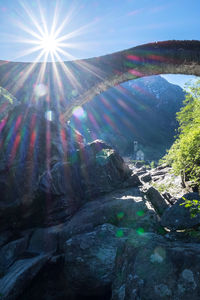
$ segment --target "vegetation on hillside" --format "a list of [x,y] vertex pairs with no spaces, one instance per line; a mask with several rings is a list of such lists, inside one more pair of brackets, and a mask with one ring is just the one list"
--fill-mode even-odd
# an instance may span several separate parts
[[192,85],[188,86],[188,91],[186,97],[184,101],[184,105],[181,109],[177,114],[177,118],[179,125],[178,134],[174,143],[168,152],[168,154],[164,157],[164,161],[171,165],[176,175],[177,174],[183,174],[189,180],[195,183],[200,190],[200,79]]

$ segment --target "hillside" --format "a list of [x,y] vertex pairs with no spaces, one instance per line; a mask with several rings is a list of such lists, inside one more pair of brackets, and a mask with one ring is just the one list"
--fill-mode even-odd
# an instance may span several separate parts
[[178,125],[175,118],[177,110],[179,111],[185,96],[184,91],[178,86],[170,83],[160,76],[151,76],[123,83],[119,86],[110,89],[83,106],[84,114],[80,116],[73,115],[71,119],[71,124],[85,136],[88,142],[96,138],[102,139],[109,143],[119,151],[123,155],[133,155],[134,140],[136,140],[145,153],[146,159],[156,160],[162,157],[165,152],[171,145],[174,139],[175,131]]

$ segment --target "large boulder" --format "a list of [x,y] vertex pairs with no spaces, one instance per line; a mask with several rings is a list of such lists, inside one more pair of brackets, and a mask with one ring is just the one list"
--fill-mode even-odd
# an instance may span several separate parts
[[47,253],[52,253],[50,254],[56,253],[56,252],[58,248],[58,235],[61,229],[59,225],[56,226],[55,226],[44,228],[38,228],[32,233],[27,250],[27,252],[32,253],[42,254]]
[[0,247],[1,247],[7,243],[8,243],[9,240],[12,240],[13,232],[11,231],[5,231],[1,233],[0,236]]
[[94,230],[95,227],[107,223],[120,227],[125,227],[133,229],[139,231],[141,230],[145,232],[153,231],[154,233],[160,229],[156,213],[152,210],[148,209],[146,202],[143,197],[141,193],[138,189],[134,188],[130,188],[126,190],[120,190],[116,191],[104,196],[102,196],[95,200],[88,202],[81,207],[66,225],[64,225],[60,231],[59,236],[60,234],[59,242],[61,249],[65,241],[74,235]]
[[152,180],[151,174],[149,173],[147,173],[145,174],[140,177],[141,181],[146,182],[144,183],[149,182]]
[[66,281],[76,293],[88,295],[100,295],[105,293],[112,281],[114,277],[114,270],[115,258],[118,246],[125,242],[129,230],[116,227],[110,224],[105,224],[97,227],[94,231],[79,235],[74,236],[65,242],[65,259]]
[[141,186],[142,184],[137,174],[133,173],[128,177],[128,179],[124,181],[122,186],[123,188],[136,187]]
[[166,200],[161,195],[158,190],[157,190],[152,186],[148,188],[148,189],[145,193],[145,194],[147,197],[147,198],[151,203],[154,208],[160,217],[168,207],[168,204]]
[[[63,161],[66,154],[62,148],[62,143],[59,139],[59,133],[55,124],[49,121],[44,123],[43,117],[33,108],[29,108],[26,118],[21,121],[24,125],[28,122],[27,127],[27,134],[26,138],[29,139],[32,131],[30,116],[37,121],[37,126],[41,127],[41,132],[35,138],[35,143],[33,149],[33,156],[27,157],[24,152],[25,163],[20,165],[21,154],[20,150],[22,146],[17,147],[13,163],[0,173],[0,185],[2,192],[2,196],[0,204],[1,229],[12,228],[17,228],[34,226],[53,225],[64,222],[71,217],[84,202],[91,200],[95,197],[109,192],[121,186],[131,176],[131,171],[117,152],[103,142],[98,140],[70,153],[68,162]],[[138,185],[138,178],[130,180],[129,184]],[[46,135],[46,131],[52,134],[47,146]],[[6,222],[9,217],[10,223]],[[49,159],[54,157],[54,161]],[[16,117],[18,114],[15,109]]]
[[31,282],[27,286],[26,288],[21,291],[20,295],[16,300],[34,300],[38,299],[43,300],[75,300],[80,298],[74,297],[74,293],[71,292],[65,278],[64,267],[64,258],[60,254],[51,258],[42,268],[40,272],[38,272]]
[[196,200],[200,201],[200,197],[198,193],[188,193],[183,195],[177,202],[166,210],[163,214],[161,218],[161,225],[170,229],[171,230],[179,230],[192,228],[197,226],[200,225],[200,215],[198,214],[197,213],[196,217],[191,217],[191,214],[189,208],[187,208],[183,205],[181,205],[184,201],[183,197],[184,198],[188,200]]
[[[120,187],[127,178],[131,175],[131,171],[122,158],[115,150],[101,142],[97,140],[90,144],[85,148],[82,149],[81,173],[82,179],[83,188],[85,193],[85,198],[89,199],[89,198],[101,195],[112,191],[115,189]],[[90,153],[90,156],[87,154]]]
[[0,291],[1,299],[4,300],[13,300],[17,298],[22,292],[24,288],[26,288],[31,281],[41,269],[49,259],[49,255],[41,255],[31,258],[21,259],[15,262],[10,268],[5,276],[0,279]]
[[80,173],[80,166],[76,163],[68,163],[59,162],[54,165],[50,172],[46,172],[42,175],[40,179],[39,186],[35,200],[40,203],[43,207],[44,213],[44,223],[50,225],[65,221],[73,215],[83,203],[83,191]]
[[[0,211],[0,216],[1,222],[0,227],[0,231],[7,227],[26,226],[31,226],[37,223],[43,216],[43,211],[45,212],[46,208],[50,206],[51,200],[44,198],[39,201],[34,197],[36,189],[38,191],[38,182],[41,175],[47,170],[49,171],[56,162],[65,161],[75,152],[83,146],[82,140],[79,137],[80,142],[76,142],[77,133],[67,125],[63,125],[55,120],[47,118],[46,111],[37,109],[36,107],[20,104],[10,110],[4,127],[2,127],[1,134],[0,173],[0,188],[1,192]],[[65,201],[63,198],[58,205],[65,206]],[[9,218],[9,224],[7,221]]]
[[177,242],[169,242],[162,237],[151,233],[148,233],[140,235],[132,233],[125,245],[118,249],[116,258],[115,277],[112,289],[112,300],[134,300],[138,299],[147,300],[157,300],[180,299],[189,300],[191,299],[198,300],[200,292],[199,272],[200,256],[200,245]]
[[0,277],[4,275],[8,268],[25,252],[28,242],[28,237],[25,237],[11,242],[3,246],[0,250]]
[[87,160],[87,161],[96,159],[96,154],[102,150],[105,149],[112,149],[112,147],[108,144],[101,140],[98,139],[91,142],[86,145],[85,146],[83,150],[83,148],[79,151],[83,152],[81,153],[82,159]]

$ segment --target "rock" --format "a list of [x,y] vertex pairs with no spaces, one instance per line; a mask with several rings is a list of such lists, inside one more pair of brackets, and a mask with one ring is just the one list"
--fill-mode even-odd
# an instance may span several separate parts
[[175,204],[177,201],[178,200],[174,197],[172,197],[172,195],[168,192],[165,191],[165,192],[161,194],[163,198],[164,197],[165,198],[167,202],[171,205]]
[[0,291],[1,299],[4,300],[13,300],[17,298],[17,296],[21,294],[23,290],[30,282],[36,275],[48,260],[50,256],[46,255],[41,255],[33,258],[25,259],[23,259],[16,261],[14,265],[10,267],[7,274],[2,278],[0,280]]
[[[44,201],[45,195],[51,199],[48,209],[45,213],[46,217],[46,224],[51,225],[65,221],[72,216],[83,203],[96,196],[107,193],[123,185],[123,182],[127,179],[131,172],[127,165],[124,162],[117,152],[110,148],[103,148],[108,146],[103,142],[98,140],[89,144],[81,150],[78,154],[77,162],[61,163],[61,162],[54,165],[50,172],[45,172],[40,179],[39,188],[39,194],[40,202]],[[137,184],[135,176],[131,182],[133,184]]]
[[[88,160],[82,161],[81,166],[81,172],[83,189],[85,194],[85,199],[89,200],[91,197],[98,196],[102,194],[108,193],[121,186],[124,181],[130,176],[131,172],[129,168],[125,163],[121,157],[115,150],[108,148],[104,148],[99,151]],[[95,147],[95,151],[97,150],[93,143],[89,145],[92,149],[91,152]],[[89,151],[87,149],[86,153]]]
[[100,152],[101,150],[106,149],[112,149],[112,147],[103,141],[98,139],[91,142],[86,145],[85,146],[85,147],[80,150],[80,156],[84,155],[84,159],[88,161],[91,160],[93,160],[92,161],[96,159],[96,154]]
[[[73,135],[69,128],[54,121],[47,120],[43,110],[39,111],[33,106],[28,107],[24,104],[20,104],[14,110],[9,113],[8,120],[3,130],[2,135],[17,140],[17,144],[12,153],[11,140],[5,138],[2,142],[2,151],[5,155],[4,166],[0,162],[0,187],[2,195],[0,203],[0,218],[1,220],[0,231],[13,228],[24,229],[36,226],[49,226],[64,222],[71,217],[84,202],[88,201],[92,197],[107,193],[123,185],[123,183],[129,176],[131,171],[117,152],[102,141],[97,140],[83,147],[82,140],[77,146],[72,140]],[[19,134],[22,130],[22,128],[26,128],[26,147],[23,147]],[[17,124],[16,130],[11,132],[10,129],[12,122]],[[47,142],[47,132],[49,132],[50,138]],[[27,112],[23,115],[20,114],[22,110]],[[37,121],[37,133],[35,130],[36,119]],[[136,182],[130,180],[132,184]],[[24,160],[25,164],[20,163]]]
[[14,234],[10,231],[5,231],[1,233],[0,236],[0,247],[1,247],[7,243],[8,243],[8,242],[11,238],[13,235]]
[[[66,160],[68,156],[82,147],[82,142],[78,143],[74,136],[74,131],[69,126],[61,124],[55,120],[50,121],[46,119],[46,111],[37,109],[30,105],[20,104],[10,111],[6,122],[1,132],[0,180],[1,199],[0,204],[0,216],[1,222],[0,227],[0,231],[10,228],[33,226],[39,223],[43,216],[43,210],[46,210],[46,197],[40,200],[39,204],[35,196],[35,191],[38,190],[38,184],[39,178],[45,171],[50,169],[52,164],[56,162]],[[63,198],[58,205],[65,206],[65,201]]]
[[124,188],[135,187],[142,185],[142,184],[137,174],[132,173],[128,178],[125,182],[124,180],[122,187]]
[[31,253],[40,253],[38,254],[47,253],[51,253],[51,254],[56,252],[58,247],[58,234],[60,231],[60,225],[46,228],[42,228],[36,229],[33,233],[31,237],[27,251]]
[[117,247],[125,241],[128,233],[130,230],[116,227],[110,224],[105,224],[97,227],[94,231],[79,235],[74,236],[65,242],[65,258],[66,280],[70,285],[73,290],[84,295],[102,295],[111,283],[114,277],[114,273],[113,272]]
[[71,219],[67,224],[62,227],[59,235],[59,239],[60,249],[62,249],[65,241],[74,235],[91,231],[97,226],[105,223],[109,223],[116,226],[130,228],[136,230],[142,230],[146,232],[152,231],[155,232],[160,229],[156,213],[148,208],[141,193],[135,188],[131,188],[126,190],[120,190],[104,196],[100,197],[96,200],[89,202],[82,206],[79,210]]
[[165,191],[166,192],[162,193],[162,195],[169,203],[170,201],[170,200],[172,197],[170,193]]
[[162,170],[167,168],[171,168],[170,167],[169,165],[164,163],[164,164],[161,165],[156,167],[156,170],[159,170],[157,171]]
[[43,266],[41,271],[37,273],[33,280],[31,281],[29,285],[25,288],[17,299],[20,300],[34,300],[38,299],[49,300],[73,300],[78,299],[73,297],[72,293],[69,293],[68,284],[65,279],[64,268],[64,257],[58,256],[54,256]]
[[[163,214],[161,218],[161,225],[170,229],[171,230],[179,230],[192,228],[199,225],[200,223],[200,216],[198,213],[196,217],[192,218],[191,215],[189,208],[185,208],[185,206],[181,205],[180,204],[184,202],[183,198],[180,198],[177,202],[166,210]],[[200,197],[199,194],[195,193],[188,193],[183,195],[183,197],[189,200],[196,200],[200,201]]]
[[135,164],[136,169],[137,168],[140,168],[144,166],[144,162],[140,161],[137,161]]
[[6,271],[13,263],[15,261],[25,252],[27,246],[28,240],[27,236],[26,238],[21,238],[17,240],[11,242],[7,244],[0,249],[0,277],[3,276]]
[[[77,164],[69,163],[65,163],[59,162],[53,166],[50,172],[45,172],[40,179],[38,193],[36,200],[43,205],[43,216],[45,224],[52,225],[57,224],[65,221],[72,216],[83,203],[83,189],[81,185],[81,180],[79,167]],[[45,199],[49,200],[48,201],[48,205],[45,204]]]
[[125,244],[118,249],[116,258],[115,277],[112,288],[112,300],[128,300],[143,299],[141,300],[180,299],[189,300],[191,299],[198,300],[200,291],[199,273],[200,253],[200,245],[177,242],[168,242],[163,237],[150,233],[139,235],[131,233]]
[[152,176],[152,180],[153,182],[157,182],[163,180],[165,177],[165,175],[161,175],[157,176]]
[[141,168],[134,170],[135,172],[134,173],[139,176],[140,176],[146,173],[147,171],[146,167],[144,166],[141,167]]
[[161,216],[168,207],[168,205],[166,201],[155,188],[151,186],[145,193],[148,199],[151,203],[155,209],[159,216]]
[[165,176],[167,174],[170,169],[171,168],[167,168],[167,169],[158,170],[156,169],[152,170],[151,173],[152,177],[163,176]]
[[146,183],[146,182],[150,182],[152,179],[151,175],[152,174],[148,173],[143,175],[140,177],[140,180]]

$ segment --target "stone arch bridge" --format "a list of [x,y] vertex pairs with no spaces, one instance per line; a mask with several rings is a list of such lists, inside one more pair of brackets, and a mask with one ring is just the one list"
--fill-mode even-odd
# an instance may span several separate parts
[[200,41],[178,40],[168,41],[149,43],[111,54],[98,57],[67,62],[37,63],[27,63],[0,61],[0,86],[4,87],[21,101],[34,101],[35,96],[34,91],[34,87],[42,83],[49,88],[48,97],[50,104],[50,108],[52,106],[60,111],[61,118],[64,122],[69,119],[75,106],[82,105],[110,87],[132,79],[159,74],[184,74],[200,76]]

